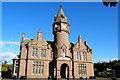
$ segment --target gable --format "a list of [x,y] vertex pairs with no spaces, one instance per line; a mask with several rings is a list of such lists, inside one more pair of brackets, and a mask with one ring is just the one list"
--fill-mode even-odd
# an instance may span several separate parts
[[48,43],[44,40],[42,36],[38,36],[35,38],[30,42],[29,41],[29,45],[33,45],[34,47],[34,45],[39,46],[47,46]]
[[84,44],[84,43],[77,42],[73,48],[76,49],[81,49],[82,50],[87,48]]
[[62,49],[67,49],[67,47],[64,43],[61,48]]

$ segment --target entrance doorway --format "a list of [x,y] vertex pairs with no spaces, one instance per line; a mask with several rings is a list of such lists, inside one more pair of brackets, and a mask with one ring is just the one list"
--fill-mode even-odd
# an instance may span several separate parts
[[68,80],[69,76],[69,66],[67,64],[63,64],[62,63],[60,72],[61,78],[67,78]]

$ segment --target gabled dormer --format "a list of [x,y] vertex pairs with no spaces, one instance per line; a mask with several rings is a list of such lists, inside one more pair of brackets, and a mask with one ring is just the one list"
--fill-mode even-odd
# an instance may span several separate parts
[[39,30],[38,32],[38,36],[32,40],[32,41],[28,43],[28,46],[34,46],[43,47],[43,46],[47,48],[47,43],[48,45],[47,40],[46,42],[42,36],[42,31]]
[[82,39],[82,37],[80,36],[78,36],[78,41],[73,48],[73,59],[76,60],[87,61],[89,59],[90,62],[92,58],[91,57],[92,49],[90,49],[89,45],[88,47],[88,42],[86,40],[83,44]]
[[78,41],[73,48],[73,49],[78,50],[85,50],[87,48],[84,44],[83,42],[82,44],[82,36],[80,34],[78,37]]

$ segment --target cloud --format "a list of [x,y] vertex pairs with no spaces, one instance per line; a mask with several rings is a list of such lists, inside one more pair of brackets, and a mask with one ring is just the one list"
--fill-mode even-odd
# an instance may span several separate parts
[[20,42],[8,41],[0,41],[0,59],[2,59],[2,62],[6,61],[10,64],[12,64],[12,60],[19,52],[19,50]]
[[110,59],[103,59],[97,60],[93,60],[94,63],[103,62],[107,62],[111,61],[118,60],[117,58],[114,58]]
[[4,44],[0,44],[0,49],[4,47],[5,45]]
[[4,52],[0,54],[0,58],[2,59],[2,62],[7,61],[7,63],[11,64],[12,63],[12,59],[16,56],[13,52]]
[[5,41],[0,41],[0,45],[3,44],[9,44],[16,45],[20,45],[20,42],[15,42],[9,41],[3,42]]
[[16,42],[8,41],[4,42],[6,41],[0,41],[0,49],[9,51],[16,47],[20,46],[20,42]]

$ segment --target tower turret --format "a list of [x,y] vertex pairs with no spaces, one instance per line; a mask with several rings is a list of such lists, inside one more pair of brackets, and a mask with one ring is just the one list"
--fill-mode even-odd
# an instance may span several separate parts
[[68,22],[68,20],[64,13],[61,4],[60,6],[60,10],[59,10],[57,15],[55,15],[54,20],[54,22],[52,26],[53,26],[54,41],[56,44],[58,48],[56,55],[57,53],[57,57],[62,57],[69,56],[68,51],[68,35],[70,32],[70,26]]

